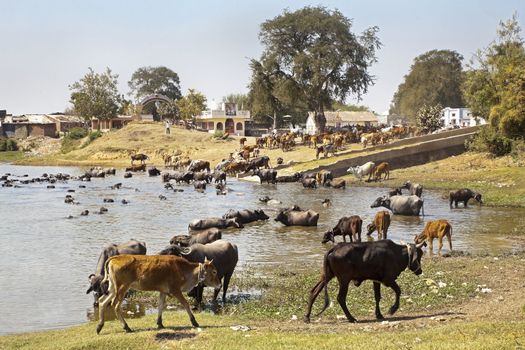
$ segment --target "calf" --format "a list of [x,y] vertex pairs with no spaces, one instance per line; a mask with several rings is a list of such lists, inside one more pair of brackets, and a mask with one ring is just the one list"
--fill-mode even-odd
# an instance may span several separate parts
[[391,219],[389,211],[380,211],[376,213],[376,214],[372,223],[367,226],[367,235],[371,235],[377,228],[378,235],[378,239],[387,239],[387,234]]
[[162,315],[167,295],[176,297],[182,305],[188,314],[193,327],[199,326],[183,293],[190,290],[200,283],[220,289],[221,283],[217,275],[217,270],[212,262],[205,258],[203,263],[192,263],[180,257],[172,256],[142,256],[121,255],[110,258],[105,265],[106,276],[104,281],[109,281],[109,293],[101,298],[99,310],[99,322],[96,329],[98,335],[105,324],[105,309],[111,304],[114,309],[117,318],[121,323],[125,332],[132,332],[122,315],[120,305],[129,288],[145,291],[159,291],[159,304],[157,322],[158,328],[164,328],[162,321]]
[[414,184],[410,181],[406,181],[401,188],[403,188],[408,189],[411,196],[414,195],[415,195],[421,198],[423,189],[422,185],[415,183]]
[[234,210],[230,209],[227,213],[223,215],[223,219],[236,219],[240,224],[245,224],[260,220],[268,220],[269,218],[262,209],[250,210],[245,209],[243,210]]
[[428,242],[428,252],[430,256],[433,254],[433,242],[434,238],[437,238],[439,243],[438,254],[440,257],[443,244],[443,237],[447,237],[449,245],[449,250],[452,251],[451,234],[452,236],[452,227],[448,221],[444,219],[439,219],[441,220],[429,221],[425,226],[423,232],[418,235],[416,235],[414,239],[416,244],[419,244],[426,241]]
[[376,181],[380,181],[383,174],[385,175],[384,177],[384,181],[385,180],[389,179],[389,174],[390,166],[388,162],[382,162],[374,168],[374,180]]
[[335,236],[342,235],[344,242],[346,242],[346,235],[348,235],[350,242],[355,241],[361,241],[362,224],[362,220],[359,216],[355,215],[348,217],[342,217],[337,224],[333,229],[326,232],[323,237],[322,243],[326,243],[329,241],[335,242]]
[[377,319],[383,319],[379,306],[381,295],[381,283],[391,288],[395,291],[395,302],[388,312],[393,315],[399,308],[401,290],[396,281],[401,272],[408,268],[417,275],[422,274],[421,263],[421,258],[423,254],[421,248],[425,243],[418,245],[413,244],[399,245],[389,240],[382,240],[371,242],[347,243],[337,244],[324,255],[323,270],[320,281],[313,287],[310,293],[307,310],[304,321],[309,322],[313,304],[320,292],[324,289],[325,298],[324,306],[319,315],[326,310],[330,303],[328,293],[328,284],[335,276],[339,283],[339,291],[337,299],[349,322],[357,322],[347,308],[346,301],[348,286],[352,280],[357,287],[365,280],[372,280],[375,300],[375,314]]
[[450,208],[452,208],[452,204],[454,203],[456,208],[458,207],[458,202],[463,202],[466,209],[467,205],[467,204],[470,199],[473,198],[481,205],[483,203],[481,194],[473,191],[469,189],[459,189],[461,190],[452,191],[451,190],[449,194]]

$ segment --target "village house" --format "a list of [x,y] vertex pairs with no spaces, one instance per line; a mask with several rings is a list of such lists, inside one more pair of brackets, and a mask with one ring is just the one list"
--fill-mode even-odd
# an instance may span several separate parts
[[[352,125],[374,126],[378,126],[378,118],[372,112],[366,111],[351,112],[345,111],[328,111],[324,113],[326,120],[326,128],[339,128]],[[315,122],[314,112],[309,112],[306,124],[306,134],[313,135],[318,132],[318,127]]]
[[483,118],[479,117],[474,117],[471,112],[469,108],[453,108],[447,107],[442,110],[442,114],[441,118],[444,127],[466,127],[486,124],[486,122]]
[[[126,115],[120,115],[116,117],[109,119],[105,119],[91,118],[91,130],[98,130],[104,132],[110,131],[112,129],[119,129],[123,127],[130,122],[134,120],[138,120],[137,118],[132,116]],[[139,118],[140,120],[140,115]]]
[[208,131],[210,134],[219,131],[233,135],[244,136],[245,134],[245,130],[246,122],[250,120],[250,112],[246,110],[238,110],[236,103],[222,103],[220,109],[212,108],[204,111],[199,115],[195,117],[196,126],[199,130]]
[[49,119],[47,115],[43,114],[25,114],[27,115],[15,116],[6,116],[2,123],[2,130],[3,136],[11,138],[26,138],[32,136],[38,136],[57,137],[57,127],[55,122]]

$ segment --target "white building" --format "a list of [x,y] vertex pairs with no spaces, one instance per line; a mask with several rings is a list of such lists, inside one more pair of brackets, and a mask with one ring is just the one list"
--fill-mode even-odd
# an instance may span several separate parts
[[214,108],[204,111],[199,115],[195,117],[197,127],[202,130],[206,130],[211,133],[218,131],[226,132],[232,135],[245,136],[245,122],[250,120],[250,112],[246,110],[238,110],[235,103],[222,103],[221,109],[214,109]]
[[444,127],[453,127],[457,126],[462,127],[466,127],[486,124],[486,122],[483,118],[479,117],[474,117],[471,112],[469,108],[453,108],[447,107],[442,110],[442,115],[441,119]]

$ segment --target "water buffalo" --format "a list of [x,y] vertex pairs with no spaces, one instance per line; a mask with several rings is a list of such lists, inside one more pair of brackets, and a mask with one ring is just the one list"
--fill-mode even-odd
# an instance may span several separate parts
[[332,229],[324,233],[322,244],[326,243],[329,241],[335,242],[335,236],[340,235],[343,237],[344,242],[346,242],[345,236],[348,235],[350,242],[361,242],[362,223],[362,219],[356,215],[348,217],[342,217],[339,221],[336,226]]
[[346,181],[343,179],[333,179],[329,181],[326,184],[327,187],[337,188],[341,188],[345,189],[346,187]]
[[107,286],[101,284],[105,274],[104,267],[105,263],[111,256],[127,254],[132,255],[146,255],[146,246],[145,242],[142,242],[132,239],[124,244],[110,244],[104,248],[99,257],[95,273],[88,276],[90,286],[86,292],[86,295],[93,291],[94,299],[94,306],[97,306],[99,297],[107,291]]
[[140,153],[132,155],[131,156],[131,164],[133,167],[133,162],[139,160],[141,164],[145,164],[145,161],[149,159],[149,158],[147,155]]
[[370,179],[373,173],[373,171],[375,167],[375,163],[373,162],[368,162],[363,165],[349,168],[347,170],[348,173],[353,174],[361,181],[364,176],[369,175],[368,181],[370,181]]
[[265,181],[269,184],[271,183],[274,184],[276,183],[277,174],[277,170],[273,169],[256,169],[258,170],[254,170],[252,175],[254,176],[258,176],[261,184]]
[[190,246],[195,243],[206,244],[211,243],[222,238],[222,234],[220,230],[214,227],[202,231],[196,232],[192,232],[191,235],[175,235],[170,241],[170,245],[178,245],[182,247],[186,247]]
[[223,215],[223,219],[231,219],[236,218],[239,223],[245,224],[260,220],[268,220],[269,218],[262,209],[250,210],[245,209],[243,210],[235,210],[231,209]]
[[406,181],[401,188],[403,188],[408,189],[411,196],[414,195],[421,197],[422,195],[423,188],[420,184],[414,183],[414,184],[410,181]]
[[389,191],[388,196],[402,195],[402,193],[401,188],[396,188],[396,189]]
[[209,172],[210,170],[210,165],[209,161],[203,160],[193,160],[188,166],[187,171],[197,172],[200,171],[205,170]]
[[225,171],[219,170],[215,170],[212,176],[213,180],[214,178],[215,183],[222,183],[226,184],[227,180],[227,176]]
[[156,167],[152,167],[148,169],[148,172],[149,176],[157,176],[161,174],[160,169],[159,171]]
[[424,216],[423,200],[419,197],[415,195],[410,196],[398,195],[395,196],[389,197],[385,196],[377,198],[371,206],[371,208],[374,208],[382,206],[386,208],[391,210],[394,214],[405,215],[411,215],[418,216],[422,208]]
[[195,191],[196,190],[206,190],[207,181],[196,181],[193,183]]
[[209,173],[205,171],[194,172],[194,180],[197,181],[204,181],[207,183],[211,183],[212,177],[213,176]]
[[[177,245],[171,245],[160,252],[159,255],[172,255],[181,256],[192,262],[203,262],[207,258],[212,261],[217,270],[217,276],[221,281],[224,277],[223,284],[223,293],[222,298],[223,304],[226,300],[226,293],[228,288],[229,282],[238,261],[238,250],[236,245],[224,240],[219,240],[205,245],[197,243],[187,248],[183,248]],[[198,285],[190,295],[196,294],[197,305],[201,304],[203,287],[202,285]],[[216,299],[220,291],[220,287],[214,290],[213,300]]]
[[333,180],[333,175],[331,171],[325,170],[320,170],[316,175],[316,180],[318,185],[321,186],[326,186],[329,181]]
[[300,173],[297,172],[292,175],[278,176],[277,175],[276,181],[279,182],[285,183],[292,182],[298,182],[302,177]]
[[472,198],[474,198],[480,205],[483,204],[482,200],[482,196],[481,194],[465,188],[466,189],[462,189],[454,191],[450,191],[449,196],[449,200],[450,208],[452,208],[452,204],[454,203],[456,208],[458,207],[458,202],[463,202],[466,209],[468,201]]
[[274,220],[278,221],[287,226],[316,226],[319,218],[319,213],[312,210],[305,211],[297,210],[284,209],[279,212],[277,216]]
[[219,229],[225,229],[229,227],[239,228],[243,228],[243,225],[236,220],[238,219],[224,219],[217,217],[211,217],[204,219],[196,219],[192,221],[189,225],[189,230],[202,230],[210,228],[215,227]]
[[304,318],[304,322],[309,322],[313,304],[320,292],[324,289],[325,295],[324,306],[319,315],[326,310],[330,303],[328,293],[328,284],[335,276],[339,283],[339,289],[337,300],[344,312],[349,322],[357,322],[347,308],[346,301],[349,284],[352,280],[357,287],[365,280],[372,280],[376,305],[375,314],[377,319],[383,319],[379,306],[381,295],[381,283],[393,289],[395,293],[395,302],[388,312],[393,315],[399,308],[401,290],[396,281],[401,272],[408,268],[417,275],[422,274],[421,259],[423,252],[421,248],[425,243],[418,245],[413,244],[399,245],[389,240],[381,240],[372,242],[346,243],[337,244],[324,255],[323,270],[320,281],[312,288],[309,297],[307,312]]
[[301,182],[304,188],[315,188],[317,187],[317,183],[316,179],[310,178],[303,178]]
[[126,172],[131,172],[146,171],[146,164],[142,164],[138,165],[131,165],[131,167],[124,168]]
[[248,166],[246,168],[245,173],[247,173],[251,170],[256,170],[263,167],[267,169],[270,168],[270,160],[268,156],[260,156],[262,157],[258,157],[254,158],[248,162]]

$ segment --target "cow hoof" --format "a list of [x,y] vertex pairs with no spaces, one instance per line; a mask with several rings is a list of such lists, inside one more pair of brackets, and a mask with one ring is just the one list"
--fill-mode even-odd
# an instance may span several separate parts
[[357,319],[356,319],[352,317],[353,318],[349,318],[348,321],[351,323],[357,323],[358,322]]
[[379,313],[377,314],[376,315],[376,319],[379,320],[384,320],[384,316],[380,313]]
[[125,332],[128,333],[132,333],[133,331],[129,328],[130,327],[126,325],[124,328]]
[[161,323],[162,324],[157,324],[157,328],[160,329],[164,329],[165,328],[163,324]]
[[391,307],[389,310],[389,314],[392,315],[396,312],[398,308],[396,307]]
[[193,327],[197,327],[196,328],[200,327],[198,323],[196,322],[198,321],[192,320],[192,323]]

